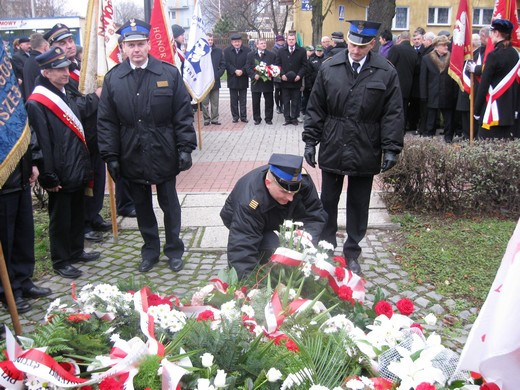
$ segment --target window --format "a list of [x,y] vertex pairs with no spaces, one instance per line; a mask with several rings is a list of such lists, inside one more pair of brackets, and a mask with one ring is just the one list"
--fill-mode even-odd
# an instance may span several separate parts
[[480,26],[489,25],[491,24],[491,20],[493,13],[493,9],[489,8],[474,8],[473,11],[473,17],[472,24],[476,26]]
[[451,8],[447,7],[429,7],[428,10],[428,25],[450,25]]
[[169,10],[168,13],[169,18],[171,21],[175,21],[176,19],[176,11],[174,10]]
[[407,7],[396,7],[395,11],[395,15],[392,22],[392,30],[408,30],[409,28],[409,8]]

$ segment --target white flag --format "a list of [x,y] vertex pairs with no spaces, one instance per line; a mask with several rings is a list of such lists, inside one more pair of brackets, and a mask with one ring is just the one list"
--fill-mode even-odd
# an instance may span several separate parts
[[458,364],[457,370],[470,370],[480,373],[486,381],[495,383],[503,390],[515,390],[519,388],[520,368],[520,306],[519,302],[520,292],[520,221],[519,221],[509,243],[501,264],[486,300],[472,328]]
[[206,29],[202,16],[199,1],[197,1],[195,5],[194,15],[192,17],[187,48],[185,56],[184,69],[184,74],[183,76],[185,84],[193,99],[197,102],[201,101],[211,89],[214,83],[214,72],[211,57],[211,48],[207,40]]

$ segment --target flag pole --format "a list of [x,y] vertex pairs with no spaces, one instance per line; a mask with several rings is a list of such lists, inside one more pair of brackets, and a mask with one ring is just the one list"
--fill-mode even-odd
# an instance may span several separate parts
[[116,243],[118,242],[118,235],[117,214],[115,201],[114,188],[114,182],[110,174],[107,172],[106,176],[107,178],[107,182],[109,194],[110,206],[111,215],[112,229],[113,236]]
[[202,142],[201,125],[201,121],[200,114],[201,116],[200,109],[200,101],[197,101],[197,123],[199,139],[199,150],[202,150]]
[[[470,90],[469,99],[470,109],[469,113],[470,117],[469,119],[470,141],[470,145],[472,145],[474,140],[474,74],[473,71],[470,75]],[[472,31],[472,2],[468,0],[468,21],[470,28],[471,33]],[[473,56],[473,44],[471,40],[471,52]],[[470,59],[473,60],[473,57]]]
[[22,335],[22,330],[17,309],[7,269],[1,243],[0,244],[0,277],[2,285],[4,290],[4,294],[6,299],[8,310],[10,314],[16,335]]

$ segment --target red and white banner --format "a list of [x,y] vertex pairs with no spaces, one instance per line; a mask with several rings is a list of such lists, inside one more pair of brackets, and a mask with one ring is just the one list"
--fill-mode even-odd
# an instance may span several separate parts
[[154,0],[150,21],[151,28],[150,35],[150,49],[149,53],[158,59],[174,65],[174,55],[172,47],[172,38],[170,32],[171,31],[164,12],[164,5],[162,0]]
[[452,50],[450,59],[449,72],[450,76],[456,81],[460,88],[468,93],[470,92],[470,85],[467,85],[464,81],[464,72],[465,60],[469,60],[472,59],[472,44],[471,21],[471,17],[469,10],[468,0],[460,0],[457,16],[453,33]]
[[135,309],[139,312],[140,316],[140,326],[143,333],[147,338],[147,343],[150,353],[156,355],[160,356],[164,356],[164,347],[161,343],[156,340],[154,332],[154,318],[148,314],[148,296],[152,294],[148,287],[144,287],[138,292],[134,294],[134,301]]
[[[495,0],[495,5],[491,21],[498,19],[506,19],[510,21],[513,25],[513,29],[511,39],[511,44],[518,49],[520,49],[520,31],[518,22],[517,7],[517,1],[509,0]],[[484,56],[484,65],[488,54],[495,48],[489,36]]]
[[514,390],[518,389],[520,374],[520,334],[518,326],[520,322],[520,307],[518,300],[520,293],[520,225],[519,221],[508,245],[501,264],[486,300],[471,330],[461,355],[457,370],[468,370],[480,373],[489,382],[494,382],[503,390]]

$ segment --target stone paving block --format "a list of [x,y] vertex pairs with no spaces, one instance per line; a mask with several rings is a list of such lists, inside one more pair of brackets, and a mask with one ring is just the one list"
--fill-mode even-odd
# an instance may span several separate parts
[[185,195],[184,201],[185,202],[181,203],[183,209],[191,207],[205,207],[209,206],[222,208],[229,194],[227,193],[191,193]]
[[434,291],[431,291],[425,294],[425,295],[437,301],[442,301],[444,297],[443,296],[439,294]]
[[438,304],[434,304],[430,309],[434,314],[439,315],[443,314],[445,312],[444,308],[440,305]]
[[425,308],[430,305],[430,301],[422,297],[417,297],[419,298],[416,298],[414,303],[419,306],[423,308]]
[[394,273],[386,273],[386,275],[385,276],[390,279],[395,280],[400,279],[400,276]]
[[396,283],[392,282],[388,284],[387,285],[387,286],[389,289],[394,291],[395,292],[399,292],[399,289]]
[[200,242],[200,248],[219,248],[223,250],[227,247],[228,238],[229,234],[229,230],[224,226],[207,226]]

